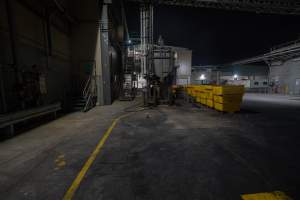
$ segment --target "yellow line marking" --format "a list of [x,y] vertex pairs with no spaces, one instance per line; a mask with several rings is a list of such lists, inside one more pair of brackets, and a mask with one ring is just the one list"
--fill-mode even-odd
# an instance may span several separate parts
[[63,196],[63,200],[72,200],[73,197],[76,191],[80,185],[84,177],[96,158],[97,156],[100,152],[106,141],[110,135],[112,131],[117,124],[119,120],[126,117],[130,115],[132,113],[130,113],[121,116],[113,120],[112,124],[111,125],[107,130],[101,139],[92,153],[80,171],[75,179],[72,184],[67,191],[64,197]]
[[242,199],[245,200],[291,200],[293,199],[289,197],[283,192],[279,191],[276,191],[268,193],[263,193],[251,194],[241,195]]

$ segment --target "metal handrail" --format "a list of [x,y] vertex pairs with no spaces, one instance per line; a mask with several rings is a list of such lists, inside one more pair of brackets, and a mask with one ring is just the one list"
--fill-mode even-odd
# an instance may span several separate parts
[[85,112],[92,108],[93,107],[95,103],[94,101],[94,97],[96,97],[96,91],[97,85],[96,81],[95,68],[95,64],[93,67],[92,73],[88,78],[83,89],[82,94],[83,99],[84,97],[85,103],[83,110]]
[[[83,111],[85,112],[89,110],[90,108],[94,106],[94,101],[93,103],[94,98],[96,95],[96,80],[94,75],[91,75],[88,80],[87,79],[86,85],[83,92],[83,97],[85,100],[86,101],[85,104]],[[92,80],[95,83],[93,84],[92,85]]]
[[87,100],[83,111],[85,112],[89,110],[91,108],[92,104],[91,105],[92,101],[92,94],[89,94]]
[[90,75],[85,85],[82,93],[83,97],[86,97],[87,94],[91,84],[91,81],[92,75]]

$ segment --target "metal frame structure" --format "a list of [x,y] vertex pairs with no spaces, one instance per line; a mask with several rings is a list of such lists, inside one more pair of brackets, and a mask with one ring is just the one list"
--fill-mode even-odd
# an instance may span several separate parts
[[140,17],[141,29],[140,33],[141,41],[141,72],[146,80],[146,86],[144,89],[144,103],[145,105],[152,104],[156,104],[156,83],[154,79],[155,73],[153,64],[153,43],[154,45],[153,36],[153,5],[150,1],[150,3],[142,3],[140,6]]
[[152,59],[153,55],[153,5],[151,4],[142,4],[140,8],[141,30],[141,42],[142,58],[141,60],[142,72],[145,76],[149,76],[153,67]]
[[298,57],[300,57],[300,40],[296,40],[298,41],[295,41],[287,43],[271,48],[270,52],[269,52],[265,54],[250,58],[234,62],[229,65],[243,65],[252,63],[263,62],[269,63],[277,61],[284,61]]
[[290,15],[300,15],[300,2],[293,0],[125,0],[129,2],[146,3],[159,4],[164,5],[183,6],[203,8],[223,9],[228,10],[233,10],[253,12],[260,13],[277,14]]

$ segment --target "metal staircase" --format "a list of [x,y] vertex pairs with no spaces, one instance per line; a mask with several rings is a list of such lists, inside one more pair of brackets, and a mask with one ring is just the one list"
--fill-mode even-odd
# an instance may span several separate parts
[[97,95],[96,91],[97,87],[95,76],[96,75],[90,75],[87,81],[86,82],[81,95],[73,98],[73,109],[74,111],[78,111],[87,112],[88,111],[96,105],[96,101]]

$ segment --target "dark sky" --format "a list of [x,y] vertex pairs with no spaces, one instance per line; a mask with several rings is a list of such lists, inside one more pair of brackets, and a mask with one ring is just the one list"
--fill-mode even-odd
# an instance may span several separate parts
[[[270,15],[242,12],[217,10],[213,9],[195,8],[167,6],[156,6],[154,9],[154,36],[156,42],[159,35],[162,35],[166,44],[176,46],[185,47],[193,50],[193,65],[223,64],[228,62],[261,54],[269,50],[272,46],[297,39],[300,35],[300,16],[294,16]],[[127,21],[130,32],[139,32],[139,7],[134,4],[128,4],[126,9]]]

